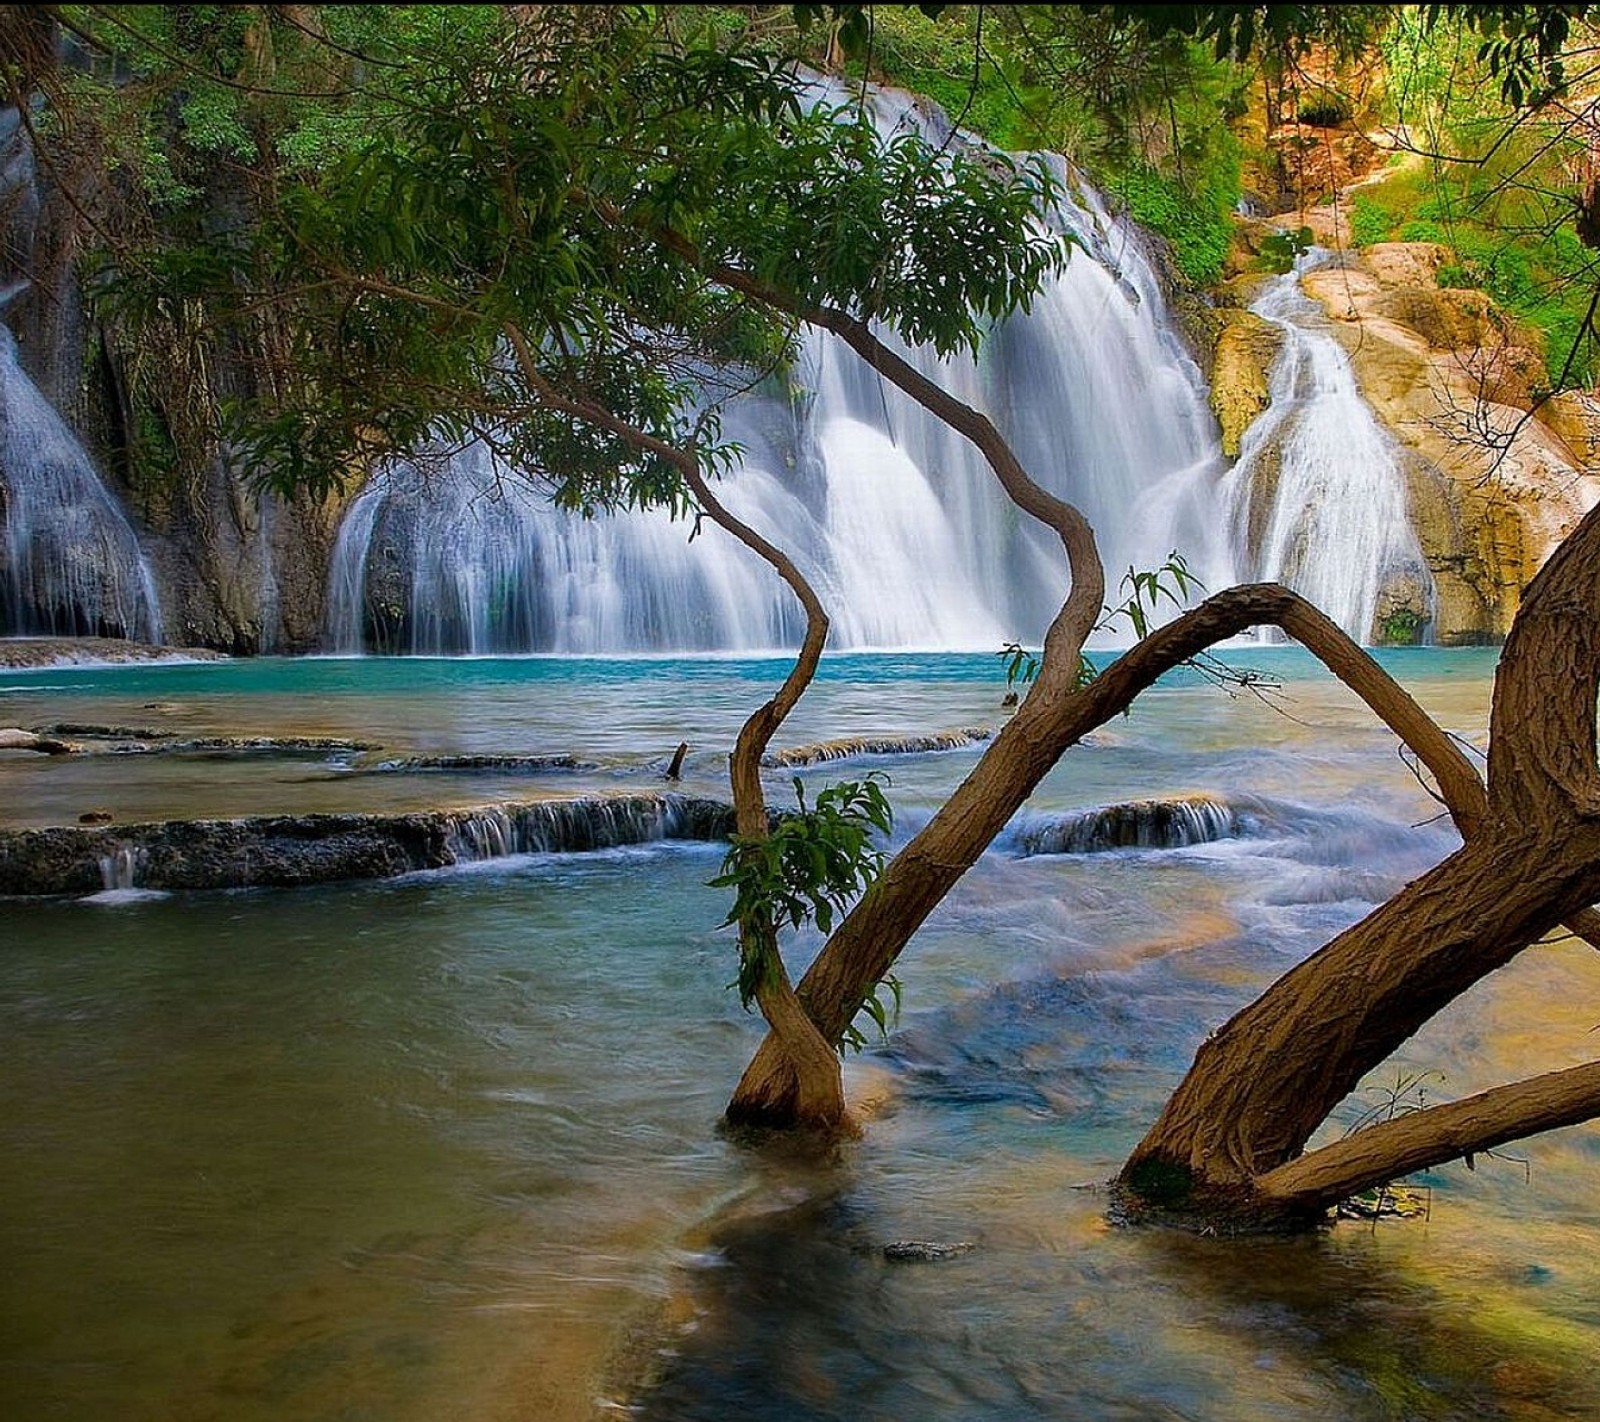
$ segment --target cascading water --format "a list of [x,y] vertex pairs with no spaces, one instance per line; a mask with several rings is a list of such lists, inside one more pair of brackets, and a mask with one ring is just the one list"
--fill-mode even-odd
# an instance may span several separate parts
[[162,637],[161,617],[152,575],[130,524],[97,475],[84,448],[19,366],[15,341],[8,329],[0,326],[0,522],[5,530],[0,545],[0,630],[8,634],[117,636],[159,643]]
[[[586,520],[552,510],[526,478],[496,467],[483,449],[466,449],[435,474],[400,465],[379,476],[349,509],[330,572],[330,644],[340,652],[592,652],[774,648],[799,641],[800,610],[768,568],[708,522],[691,545],[688,525],[647,513]],[[730,507],[792,554],[830,608],[833,647],[996,648],[1008,639],[1037,640],[1068,587],[1064,561],[1054,536],[1017,513],[971,446],[872,371],[832,335],[809,336],[786,390],[743,396],[724,413],[724,434],[744,446],[745,458],[722,492]],[[902,352],[948,391],[992,416],[1039,482],[1077,502],[1097,527],[1108,569],[1157,566],[1177,547],[1210,587],[1233,582],[1232,552],[1214,505],[1223,463],[1200,374],[1168,323],[1158,281],[1131,230],[1086,195],[1062,202],[1056,219],[1080,241],[1064,273],[1041,292],[1032,309],[995,330],[978,359],[939,360],[923,349]]]
[[1397,447],[1359,393],[1350,362],[1329,331],[1320,306],[1300,290],[1299,273],[1330,261],[1332,254],[1318,248],[1302,258],[1297,270],[1272,280],[1249,309],[1282,330],[1284,342],[1270,374],[1270,406],[1245,433],[1238,462],[1223,483],[1242,566],[1252,569],[1252,577],[1291,585],[1361,641],[1373,639],[1385,601],[1402,616],[1408,632],[1431,613],[1434,586],[1407,512],[1406,490]]

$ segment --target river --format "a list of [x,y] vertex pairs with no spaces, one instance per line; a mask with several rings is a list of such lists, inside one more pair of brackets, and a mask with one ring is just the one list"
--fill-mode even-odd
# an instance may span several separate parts
[[[1178,677],[1069,755],[901,960],[905,1013],[891,1036],[846,1067],[869,1118],[863,1137],[822,1165],[753,1154],[716,1135],[717,1113],[760,1032],[737,1006],[715,847],[664,843],[587,855],[518,856],[370,885],[0,904],[0,1416],[81,1421],[571,1419],[628,1405],[642,1419],[1209,1419],[1592,1418],[1600,1414],[1594,1176],[1600,1133],[1580,1127],[1415,1179],[1427,1218],[1348,1221],[1300,1240],[1222,1240],[1109,1226],[1102,1190],[1207,1031],[1277,974],[1450,850],[1454,836],[1366,712],[1295,649],[1251,647],[1232,654],[1282,678],[1275,705]],[[684,787],[713,793],[738,719],[780,673],[772,659],[325,660],[32,671],[0,676],[0,725],[87,722],[222,734],[340,735],[384,746],[361,756],[0,758],[5,823],[60,824],[97,805],[123,819],[488,802],[511,794],[656,787],[677,741],[692,745]],[[1600,959],[1561,942],[1525,953],[1411,1041],[1344,1114],[1402,1109],[1592,1056]],[[993,656],[834,657],[783,742],[999,724],[1002,681]],[[1025,855],[1026,834],[1092,805],[1184,792],[1211,794],[1236,812],[1231,836],[1175,849]],[[1445,725],[1482,742],[1493,653],[1415,649],[1381,656]],[[979,752],[973,749],[830,764],[805,773],[813,785],[876,767],[889,773],[903,837]],[[568,751],[592,764],[559,774],[361,774],[380,755]],[[896,1261],[884,1247],[905,1240],[971,1246],[935,1260]]]

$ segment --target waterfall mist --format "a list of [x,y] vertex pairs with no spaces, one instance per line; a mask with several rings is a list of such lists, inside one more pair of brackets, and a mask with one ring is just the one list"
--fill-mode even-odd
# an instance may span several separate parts
[[15,339],[0,326],[0,595],[0,632],[13,635],[109,636],[156,642],[162,641],[161,615],[151,571],[128,519],[95,472],[87,452],[19,365]]
[[[691,525],[646,512],[586,520],[554,510],[539,496],[536,477],[497,467],[485,449],[467,448],[433,471],[401,464],[382,472],[352,505],[330,569],[330,642],[334,650],[426,653],[546,651],[572,653],[770,649],[799,642],[799,608],[766,566],[708,522],[691,544]],[[729,404],[723,429],[746,453],[720,493],[736,512],[791,553],[830,608],[833,647],[993,649],[1006,640],[1037,641],[1069,585],[1059,544],[1010,505],[972,447],[875,373],[834,336],[812,332],[787,377]],[[1172,329],[1155,272],[1132,230],[1087,195],[1063,201],[1055,218],[1079,242],[1065,271],[1042,291],[1031,309],[995,328],[975,360],[898,347],[927,376],[994,419],[1038,481],[1080,505],[1096,526],[1113,584],[1126,566],[1157,567],[1175,547],[1210,587],[1234,582],[1233,545],[1222,526],[1214,495],[1223,464],[1201,374]]]

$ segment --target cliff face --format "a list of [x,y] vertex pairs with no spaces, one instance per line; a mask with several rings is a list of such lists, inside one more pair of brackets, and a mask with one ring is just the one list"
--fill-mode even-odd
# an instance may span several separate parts
[[1537,405],[1532,392],[1545,371],[1542,357],[1481,291],[1441,289],[1434,278],[1450,252],[1433,244],[1393,243],[1366,248],[1350,266],[1311,273],[1303,284],[1322,303],[1352,363],[1364,395],[1407,451],[1412,516],[1438,588],[1436,638],[1450,644],[1503,638],[1530,578],[1600,496],[1593,455],[1600,432],[1600,407],[1588,396],[1566,395]]
[[[95,228],[115,207],[107,176],[92,153],[71,154],[46,170],[35,164],[26,125],[11,108],[0,112],[0,311],[16,338],[20,365],[84,443],[102,477],[139,529],[153,568],[169,641],[242,653],[313,650],[319,642],[325,602],[325,571],[337,523],[338,508],[303,499],[288,501],[252,492],[213,445],[175,438],[169,465],[156,472],[135,456],[143,423],[160,416],[131,395],[137,367],[158,387],[165,379],[177,399],[211,400],[219,390],[237,390],[251,377],[215,351],[204,385],[187,381],[170,351],[138,350],[86,308],[82,288],[84,257],[99,241]],[[9,491],[0,485],[0,510]]]

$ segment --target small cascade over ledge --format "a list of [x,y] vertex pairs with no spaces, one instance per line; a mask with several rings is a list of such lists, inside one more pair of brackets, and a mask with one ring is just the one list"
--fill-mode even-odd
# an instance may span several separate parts
[[1198,794],[1171,798],[1130,801],[1060,814],[1033,814],[1024,817],[1006,836],[1021,856],[1090,854],[1122,849],[1171,849],[1235,838],[1250,832],[1256,822],[1251,813],[1210,795]]
[[12,334],[0,325],[0,586],[0,634],[115,637],[151,643],[162,642],[162,621],[152,573],[128,519],[96,473],[86,451],[21,368]]
[[381,878],[522,854],[577,853],[669,840],[723,840],[734,831],[733,807],[719,801],[674,794],[579,796],[400,814],[316,814],[220,820],[180,820],[108,827],[0,830],[0,896],[283,887]]

